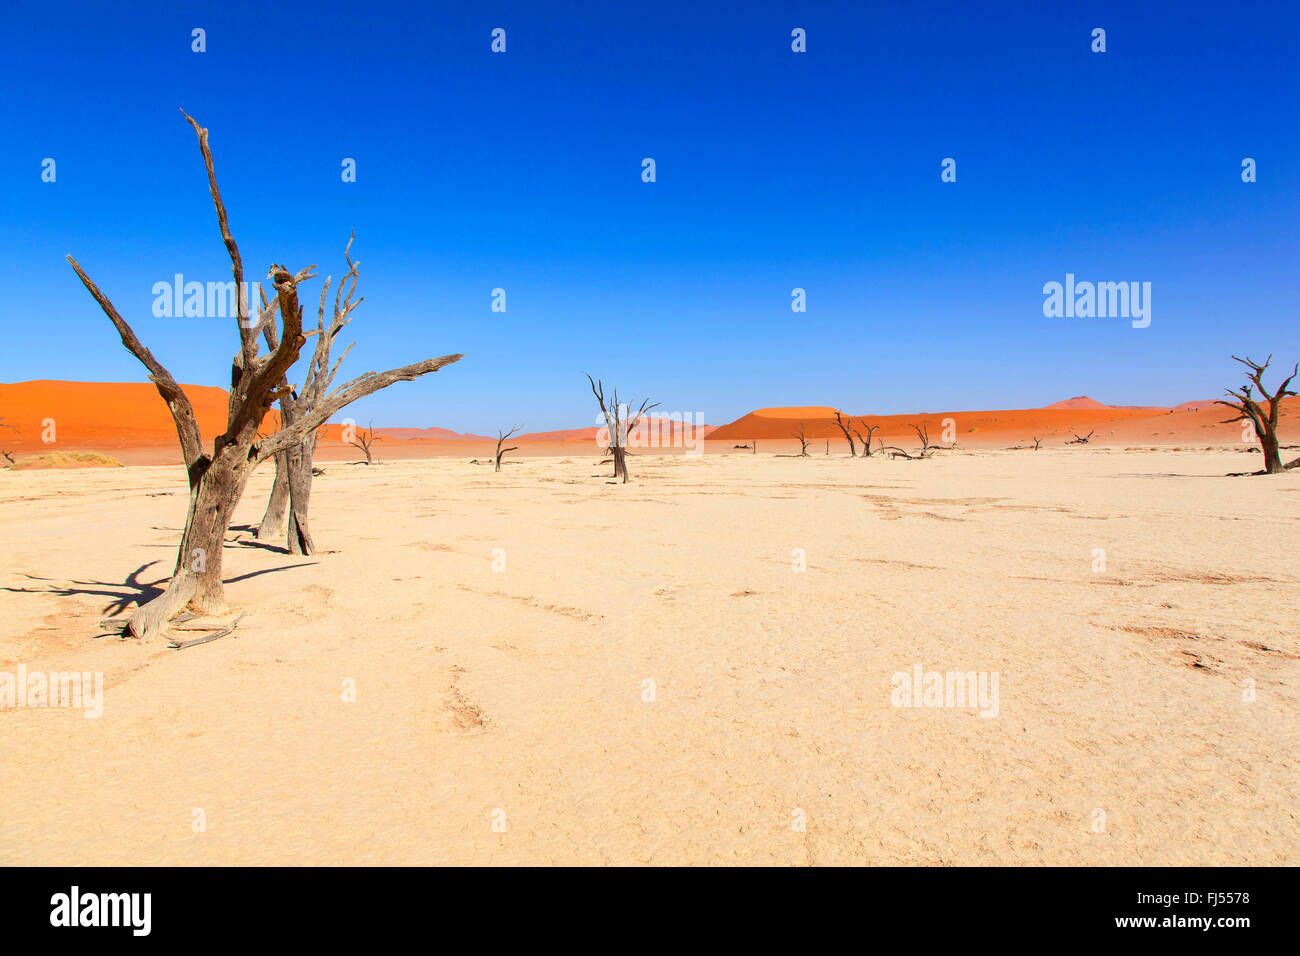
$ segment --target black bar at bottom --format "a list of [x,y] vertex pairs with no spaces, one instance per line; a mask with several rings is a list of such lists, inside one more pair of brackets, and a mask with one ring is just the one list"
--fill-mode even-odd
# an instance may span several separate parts
[[868,869],[791,872],[674,870],[540,873],[536,870],[315,868],[146,869],[0,868],[0,915],[7,945],[29,938],[56,943],[61,936],[92,944],[112,938],[130,944],[150,940],[212,943],[274,941],[340,943],[402,933],[452,944],[448,929],[490,944],[515,931],[530,935],[534,942],[626,926],[624,941],[683,940],[674,930],[726,935],[733,943],[757,937],[768,943],[784,935],[844,933],[865,943],[885,930],[920,934],[916,941],[1033,941],[1053,938],[1167,940],[1181,944],[1195,937],[1222,945],[1287,932],[1294,873],[1283,868],[943,869]]

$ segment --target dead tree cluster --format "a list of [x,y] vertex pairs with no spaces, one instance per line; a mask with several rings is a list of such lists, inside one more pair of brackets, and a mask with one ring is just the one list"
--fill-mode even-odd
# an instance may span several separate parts
[[[872,457],[872,443],[875,432],[879,429],[880,425],[870,425],[864,417],[856,424],[853,418],[835,410],[833,423],[841,432],[849,447],[850,457],[858,457],[858,442],[861,443],[862,458]],[[809,433],[805,422],[800,421],[791,436],[800,442],[799,457],[808,457],[808,448],[814,436]],[[829,438],[826,445],[826,454],[829,455]],[[757,442],[753,444],[756,451]]]
[[648,399],[642,402],[638,410],[633,414],[629,405],[620,404],[616,387],[613,391],[610,402],[607,404],[601,380],[595,380],[587,374],[592,391],[597,400],[606,423],[609,434],[609,443],[607,450],[612,456],[614,467],[614,479],[626,483],[629,477],[626,463],[628,438],[635,430],[642,417],[649,411],[658,406],[658,402],[651,404]]
[[[323,328],[324,291],[316,331],[303,332],[299,287],[314,276],[312,266],[292,272],[281,264],[272,265],[269,273],[276,295],[253,322],[248,306],[243,262],[230,228],[214,170],[207,130],[186,115],[198,138],[221,235],[231,261],[237,299],[239,345],[231,364],[228,414],[224,431],[215,437],[210,451],[206,451],[191,401],[172,375],[139,339],[108,298],[70,255],[67,259],[81,281],[115,327],[125,348],[143,364],[172,416],[188,476],[190,494],[184,529],[172,578],[163,593],[140,606],[129,618],[125,632],[141,638],[151,637],[188,608],[200,614],[221,614],[226,608],[222,571],[224,535],[254,467],[285,452],[300,455],[314,445],[316,432],[334,413],[363,397],[399,381],[410,381],[461,359],[461,354],[444,355],[380,373],[369,372],[331,392],[327,390],[334,371],[326,372],[319,345],[299,400],[310,391],[313,399],[295,419],[282,418],[280,430],[269,437],[258,432],[274,401],[295,398],[285,379],[310,335],[334,336],[356,303],[336,307],[329,331]],[[306,502],[291,501],[307,554],[311,546],[306,530]],[[268,354],[259,354],[259,330],[267,342]],[[305,473],[309,487],[311,470],[308,462]],[[278,310],[280,326],[276,329],[274,316]],[[348,272],[355,282],[356,265]]]
[[[1299,362],[1271,395],[1262,383],[1262,376],[1272,361],[1272,354],[1261,365],[1248,358],[1231,357],[1236,361],[1247,367],[1249,384],[1237,389],[1228,389],[1224,391],[1230,400],[1219,400],[1215,402],[1239,413],[1235,417],[1222,423],[1229,424],[1241,421],[1249,421],[1261,446],[1264,458],[1263,474],[1277,474],[1300,465],[1300,457],[1286,464],[1282,464],[1277,429],[1281,403],[1284,398],[1298,395],[1288,387],[1300,371]],[[1254,397],[1254,389],[1268,404],[1267,412]]]
[[881,446],[882,453],[888,453],[891,459],[903,458],[909,460],[920,460],[930,457],[937,448],[931,445],[928,434],[928,425],[923,422],[920,426],[913,424],[909,425],[916,433],[921,443],[921,448],[918,454],[912,454],[897,446]]
[[[872,453],[871,445],[874,434],[879,428],[879,425],[869,425],[864,418],[859,426],[855,426],[854,431],[862,445],[863,457],[871,457]],[[862,429],[865,429],[866,433],[864,436]]]

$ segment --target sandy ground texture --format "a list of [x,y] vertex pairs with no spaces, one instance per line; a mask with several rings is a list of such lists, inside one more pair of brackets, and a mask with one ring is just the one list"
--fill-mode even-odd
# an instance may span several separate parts
[[[132,605],[169,574],[187,498],[179,468],[0,474],[0,671],[102,671],[103,717],[53,707],[0,710],[0,862],[46,864],[1267,864],[1299,861],[1300,573],[1293,546],[1300,527],[1300,476],[1224,478],[1260,463],[1258,454],[1047,448],[947,453],[923,462],[751,454],[632,458],[633,483],[613,486],[592,457],[522,459],[500,473],[452,459],[327,466],[313,493],[313,532],[322,554],[296,558],[232,529],[224,558],[231,610],[248,612],[233,636],[183,651],[96,635],[99,618]],[[891,678],[917,667],[999,675],[996,718],[970,707],[893,707]],[[256,474],[234,523],[256,524],[272,474]]]

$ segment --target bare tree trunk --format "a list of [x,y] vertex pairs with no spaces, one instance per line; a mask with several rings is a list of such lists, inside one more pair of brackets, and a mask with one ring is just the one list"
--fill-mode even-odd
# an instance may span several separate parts
[[1286,470],[1280,455],[1279,441],[1276,431],[1269,431],[1262,435],[1257,435],[1260,441],[1264,459],[1264,471],[1268,474],[1279,474]]
[[369,466],[373,463],[372,452],[373,445],[377,437],[374,432],[373,421],[370,421],[368,429],[357,431],[350,444],[363,451],[366,457],[365,465]]
[[188,607],[202,614],[220,614],[226,611],[222,570],[224,538],[233,511],[243,493],[252,465],[248,455],[241,452],[241,442],[237,441],[218,448],[214,461],[202,455],[190,470],[192,485],[191,504],[178,554],[176,571],[163,594],[138,608],[128,620],[127,630],[136,637],[149,638],[159,631],[171,617]]
[[862,444],[864,458],[868,458],[872,456],[871,446],[874,433],[880,426],[869,426],[864,419],[861,423],[866,430],[866,436],[862,434],[861,430],[855,429],[857,435]]
[[622,478],[622,482],[626,484],[629,479],[626,461],[626,444],[629,434],[633,432],[641,418],[649,411],[658,406],[658,403],[651,404],[648,399],[644,400],[636,414],[632,415],[630,406],[624,407],[619,402],[617,388],[613,390],[612,401],[607,405],[603,391],[603,381],[594,379],[587,373],[591,389],[598,402],[609,431],[609,448],[613,457],[615,479]]
[[502,459],[505,454],[512,451],[518,450],[518,446],[507,447],[503,447],[505,441],[511,437],[523,427],[522,425],[515,425],[508,431],[499,430],[499,436],[495,453],[495,472],[500,472]]
[[290,495],[290,509],[287,530],[287,548],[290,554],[314,555],[316,551],[309,529],[309,509],[312,486],[312,471],[317,439],[316,433],[312,433],[311,437],[289,450],[288,484]]
[[[285,379],[306,341],[298,298],[299,284],[314,276],[311,266],[294,274],[275,264],[270,273],[277,293],[275,303],[263,309],[256,324],[250,320],[242,262],[218,188],[206,130],[186,114],[198,137],[221,234],[231,262],[238,303],[239,350],[233,358],[226,430],[214,439],[211,455],[204,453],[197,418],[184,390],[138,338],[110,301],[71,256],[66,257],[77,275],[117,330],[124,346],[144,365],[172,416],[188,475],[190,499],[175,571],[163,594],[139,607],[128,620],[126,631],[144,640],[161,630],[174,615],[187,606],[211,615],[225,611],[222,565],[224,536],[254,466],[286,451],[290,502],[295,518],[300,504],[302,525],[290,530],[308,550],[312,546],[305,525],[305,497],[293,498],[304,460],[308,486],[316,431],[337,410],[396,381],[409,381],[461,359],[461,354],[443,356],[380,373],[367,373],[334,392],[322,396],[303,417],[265,440],[258,429],[273,403],[289,394]],[[282,326],[280,334],[267,336],[270,353],[259,357],[258,331],[279,309]],[[330,328],[335,334],[355,304],[346,304],[340,314],[336,301],[336,321]],[[355,285],[356,266],[349,271]],[[323,318],[325,291],[320,298]]]
[[916,433],[922,445],[921,451],[917,458],[925,458],[930,452],[930,443],[928,437],[928,424],[924,423],[920,426],[913,424],[910,425]]
[[800,457],[808,457],[807,448],[810,440],[806,434],[806,429],[804,423],[800,422],[796,431],[791,434],[800,442],[801,446]]
[[260,540],[269,540],[284,535],[286,527],[286,513],[290,495],[288,476],[288,452],[280,452],[275,457],[275,477],[267,508],[254,536]]
[[835,422],[843,434],[850,447],[850,453],[851,457],[856,457],[856,450],[853,435],[851,429],[852,418],[844,419],[840,412],[836,410],[835,415]]
[[[1219,400],[1215,402],[1239,412],[1236,417],[1225,422],[1249,421],[1260,443],[1264,458],[1264,474],[1279,474],[1291,468],[1300,467],[1300,457],[1286,465],[1282,463],[1277,430],[1281,405],[1285,398],[1298,395],[1289,386],[1300,372],[1300,363],[1294,365],[1292,371],[1271,395],[1262,382],[1262,375],[1268,369],[1272,358],[1271,353],[1264,363],[1256,363],[1247,356],[1243,359],[1233,355],[1233,359],[1249,369],[1248,379],[1252,383],[1238,390],[1227,389],[1226,393],[1233,401]],[[1253,397],[1255,387],[1268,403],[1267,412]]]

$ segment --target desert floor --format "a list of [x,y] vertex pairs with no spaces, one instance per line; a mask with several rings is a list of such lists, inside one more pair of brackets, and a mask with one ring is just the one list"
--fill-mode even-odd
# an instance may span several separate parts
[[[295,558],[232,529],[224,557],[231,610],[249,612],[233,636],[183,651],[98,635],[98,619],[132,604],[171,571],[187,498],[179,467],[0,474],[0,669],[103,671],[106,689],[102,719],[59,708],[0,710],[0,862],[47,864],[1203,864],[1300,862],[1300,561],[1300,475],[1224,478],[1260,464],[1258,454],[1080,449],[946,453],[928,462],[740,455],[632,459],[633,483],[613,486],[592,457],[524,459],[499,473],[452,458],[361,466],[328,463],[314,490],[312,531],[323,554]],[[891,676],[914,667],[998,673],[1000,712],[891,707]],[[270,470],[255,475],[234,524],[256,524],[269,486]]]

